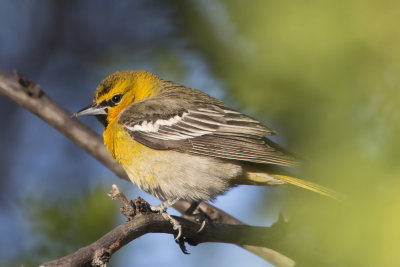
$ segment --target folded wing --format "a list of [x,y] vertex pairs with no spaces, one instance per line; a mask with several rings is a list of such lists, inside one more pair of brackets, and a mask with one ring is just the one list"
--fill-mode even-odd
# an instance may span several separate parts
[[122,113],[120,122],[135,140],[149,147],[156,149],[169,149],[181,152],[224,159],[237,160],[256,163],[273,164],[288,166],[296,165],[296,160],[283,152],[280,148],[264,137],[275,133],[254,119],[219,104],[201,102],[193,104],[171,99],[154,97],[134,104]]

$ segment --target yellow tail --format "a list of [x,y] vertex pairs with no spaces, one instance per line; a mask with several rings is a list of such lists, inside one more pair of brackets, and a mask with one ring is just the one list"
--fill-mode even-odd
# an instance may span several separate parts
[[284,175],[274,174],[268,174],[271,176],[277,179],[296,186],[321,194],[334,199],[339,199],[339,194],[336,192],[327,188],[308,181],[307,181],[297,178]]

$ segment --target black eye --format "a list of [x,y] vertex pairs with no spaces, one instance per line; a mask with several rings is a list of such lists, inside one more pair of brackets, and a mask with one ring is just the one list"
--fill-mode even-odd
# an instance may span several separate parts
[[118,103],[120,102],[122,98],[122,94],[116,94],[118,95],[114,95],[111,100],[113,101],[111,102]]

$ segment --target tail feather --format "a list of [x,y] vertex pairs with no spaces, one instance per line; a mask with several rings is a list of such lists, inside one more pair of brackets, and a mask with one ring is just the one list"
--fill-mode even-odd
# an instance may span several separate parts
[[336,192],[332,190],[317,184],[308,181],[293,177],[284,175],[276,174],[268,174],[271,176],[277,179],[296,186],[315,192],[326,196],[335,199],[339,199],[339,194]]
[[[288,183],[297,186],[320,194],[334,199],[339,199],[340,195],[336,192],[332,190],[317,184],[304,180],[287,175],[283,174],[272,174],[268,172],[248,171],[245,179],[239,181],[235,181],[239,184],[267,185],[276,185]],[[282,173],[285,171],[278,171]]]

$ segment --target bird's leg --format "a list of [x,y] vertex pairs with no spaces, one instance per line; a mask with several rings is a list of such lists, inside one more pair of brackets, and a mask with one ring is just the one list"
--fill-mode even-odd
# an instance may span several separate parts
[[193,215],[194,211],[197,209],[200,203],[200,201],[193,201],[190,206],[185,212],[185,215]]
[[207,217],[199,208],[198,213],[194,213],[199,206],[201,201],[193,201],[188,209],[185,211],[184,216],[185,217],[190,217],[194,218],[196,222],[200,222],[201,220],[201,225],[198,231],[199,232],[201,232],[203,229],[205,225]]
[[164,212],[171,206],[175,204],[178,200],[178,198],[174,198],[172,199],[168,199],[163,202],[159,205],[151,205],[150,207],[152,211],[157,212]]
[[177,240],[181,237],[182,233],[182,227],[178,221],[173,218],[166,212],[167,208],[171,206],[177,202],[178,200],[178,198],[173,198],[175,199],[169,199],[165,201],[159,205],[154,205],[150,206],[151,210],[155,212],[159,212],[164,218],[165,219],[170,222],[174,230],[177,230],[178,232],[177,237],[176,235],[175,240]]

